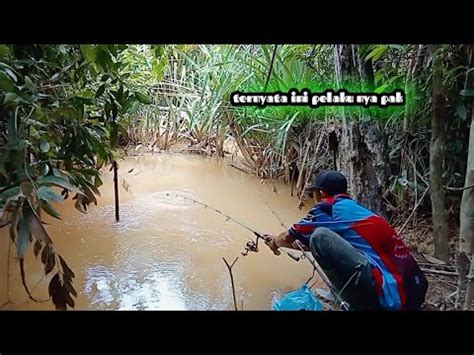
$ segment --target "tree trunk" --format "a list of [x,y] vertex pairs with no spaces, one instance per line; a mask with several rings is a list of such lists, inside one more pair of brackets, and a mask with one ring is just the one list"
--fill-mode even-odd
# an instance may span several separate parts
[[342,134],[339,151],[342,152],[339,164],[340,170],[348,179],[349,192],[357,201],[371,210],[381,215],[385,216],[385,210],[383,202],[383,191],[388,178],[389,171],[387,162],[389,161],[387,145],[387,138],[383,129],[377,122],[364,122],[348,122],[345,129],[342,130]]
[[[388,178],[388,161],[387,138],[383,129],[379,123],[366,120],[360,121],[355,117],[346,118],[345,113],[342,107],[342,127],[339,140],[339,170],[347,177],[349,192],[356,200],[378,214],[385,215],[383,200],[383,190]],[[358,55],[355,47],[348,45],[337,45],[335,49],[334,61],[335,65],[336,80],[338,84],[352,77],[357,73],[361,76],[360,80],[370,80],[370,76],[365,79],[366,74],[363,68],[354,68],[357,63],[361,64],[360,58],[353,58]]]
[[473,254],[471,252],[471,261],[470,272],[468,278],[468,283],[467,287],[466,296],[464,307],[464,310],[474,310],[474,280],[473,282],[474,276],[474,258],[472,258]]
[[449,232],[447,216],[445,208],[445,193],[442,178],[443,170],[445,139],[446,141],[444,122],[444,98],[443,85],[442,81],[443,77],[442,59],[438,49],[439,45],[432,45],[430,48],[432,57],[433,69],[433,109],[431,130],[430,153],[430,192],[432,208],[433,229],[434,249],[436,257],[446,262],[449,262],[449,251],[448,236]]
[[[462,292],[467,281],[467,288],[464,308],[467,310],[474,310],[474,260],[473,256],[474,250],[474,188],[468,188],[463,191],[460,213],[460,240],[458,261],[459,283],[459,291]],[[474,110],[471,111],[471,121],[469,143],[468,158],[465,182],[466,187],[474,184]],[[469,277],[467,276],[469,265],[469,256],[471,257]]]

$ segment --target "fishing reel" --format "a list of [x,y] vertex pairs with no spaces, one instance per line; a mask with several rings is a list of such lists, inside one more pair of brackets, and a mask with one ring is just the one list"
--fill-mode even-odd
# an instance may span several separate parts
[[269,241],[269,239],[271,240],[271,238],[269,238],[259,233],[255,232],[252,232],[255,234],[256,238],[256,240],[250,240],[246,242],[245,247],[245,251],[241,253],[243,256],[247,256],[249,251],[257,253],[258,251],[258,242],[260,238],[266,240],[264,241]]
[[256,242],[252,240],[247,241],[245,245],[245,251],[241,253],[243,256],[247,256],[249,251],[254,252],[258,252],[258,238]]

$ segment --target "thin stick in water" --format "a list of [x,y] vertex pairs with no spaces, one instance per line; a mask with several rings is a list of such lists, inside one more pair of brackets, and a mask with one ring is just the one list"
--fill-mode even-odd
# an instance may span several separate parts
[[229,271],[230,275],[232,288],[234,305],[236,311],[238,310],[237,305],[235,290],[234,281],[232,272],[232,268],[238,259],[238,256],[230,266],[224,257],[223,256],[223,261],[224,261]]
[[114,186],[115,206],[115,218],[118,223],[119,220],[119,198],[118,179],[118,168],[117,163],[114,159],[113,163],[114,179]]

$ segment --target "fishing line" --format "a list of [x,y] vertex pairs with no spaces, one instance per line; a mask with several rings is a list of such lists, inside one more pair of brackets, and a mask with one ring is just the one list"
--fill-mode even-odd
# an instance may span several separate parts
[[[189,197],[178,194],[167,193],[166,196],[173,196],[185,199],[201,205],[220,214],[226,218],[226,222],[230,220],[246,229],[250,231],[257,237],[256,241],[251,240],[247,242],[245,248],[246,252],[241,253],[245,257],[249,251],[258,252],[258,243],[259,239],[263,239],[266,243],[267,242],[271,241],[271,237],[266,236],[258,231],[254,228],[249,226],[243,222],[221,211],[220,210],[205,203]],[[299,262],[299,257],[296,257],[285,250],[283,250],[286,254],[294,260]]]

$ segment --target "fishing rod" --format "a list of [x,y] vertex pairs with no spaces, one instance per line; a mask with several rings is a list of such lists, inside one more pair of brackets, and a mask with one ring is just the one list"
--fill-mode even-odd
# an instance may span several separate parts
[[[272,238],[261,233],[257,231],[253,228],[240,221],[213,207],[207,204],[192,198],[188,197],[178,194],[173,194],[167,193],[166,196],[174,196],[182,198],[193,202],[199,204],[216,212],[226,217],[226,220],[229,221],[230,220],[253,233],[256,237],[256,241],[251,240],[246,243],[245,248],[245,252],[241,252],[243,256],[247,256],[248,252],[250,251],[254,252],[258,252],[258,243],[259,239],[263,239],[266,242],[271,242]],[[290,253],[284,250],[284,252],[295,261],[300,261],[299,257],[296,257]]]
[[[335,299],[337,305],[338,303],[345,311],[349,310],[348,304],[340,298],[340,292],[335,289],[327,278],[314,261],[307,257],[306,252],[302,246],[299,240],[296,240],[295,243],[299,248],[302,252],[300,259],[306,258],[310,262],[313,267],[313,269],[317,271],[320,277],[329,289]],[[283,228],[287,229],[287,227],[282,220],[270,205],[263,197],[259,191],[256,191],[259,195],[264,201],[267,206],[278,220],[280,224]],[[314,271],[313,274],[314,277]]]

